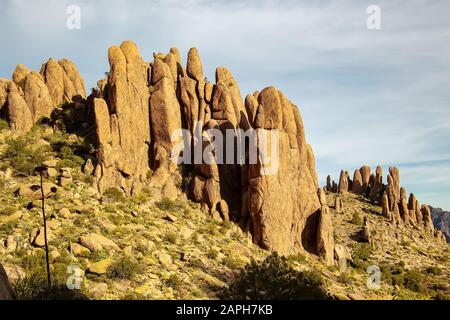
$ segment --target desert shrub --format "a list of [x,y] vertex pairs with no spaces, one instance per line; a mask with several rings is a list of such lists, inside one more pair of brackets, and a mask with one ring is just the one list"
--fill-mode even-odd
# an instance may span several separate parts
[[381,267],[382,275],[382,281],[394,286],[396,285],[402,288],[408,289],[414,292],[421,293],[427,293],[426,279],[423,274],[420,270],[413,269],[407,270],[404,267],[404,262],[396,265],[384,266]]
[[434,300],[450,300],[450,295],[445,293],[441,291],[440,291],[436,293],[433,297]]
[[70,146],[65,145],[60,148],[58,153],[58,157],[62,160],[58,162],[58,166],[59,168],[68,167],[72,168],[81,167],[85,162],[85,160],[81,157],[75,154],[76,149]]
[[339,282],[343,284],[351,284],[353,280],[350,274],[348,273],[341,273],[338,278],[338,282]]
[[116,261],[108,267],[107,274],[109,278],[131,279],[134,275],[142,271],[141,265],[137,262],[128,257],[123,257]]
[[9,129],[9,125],[7,121],[4,119],[0,119],[0,131],[2,131],[8,129]]
[[10,215],[16,212],[17,211],[17,207],[12,205],[6,205],[0,209],[0,215]]
[[189,260],[189,266],[193,268],[203,268],[204,266],[203,262],[199,259],[197,258],[193,258]]
[[426,271],[429,274],[436,275],[440,275],[442,274],[442,270],[438,267],[435,266],[431,266],[427,268]]
[[8,165],[12,167],[15,175],[21,176],[34,175],[36,167],[41,166],[42,162],[46,160],[50,151],[48,146],[42,146],[35,148],[31,148],[31,144],[27,142],[24,138],[19,138],[15,139],[6,139],[7,146],[5,151],[0,160],[4,161],[4,165]]
[[207,256],[209,258],[215,260],[218,256],[219,252],[218,251],[214,249],[210,249],[209,251],[208,249]]
[[366,243],[357,243],[353,245],[353,250],[352,256],[353,260],[352,262],[352,266],[359,269],[363,269],[365,270],[368,266],[369,265],[368,261],[370,258],[372,251],[370,244]]
[[273,253],[260,263],[253,261],[244,268],[234,282],[228,288],[224,290],[222,298],[236,300],[298,300],[325,299],[329,298],[324,288],[324,282],[318,273],[307,271],[302,272],[294,269],[289,265],[287,258],[279,256],[277,253]]
[[102,196],[102,197],[106,198],[115,202],[122,202],[126,201],[124,194],[119,189],[115,188],[109,188],[107,189],[106,189]]
[[174,201],[168,198],[164,197],[157,203],[157,207],[161,210],[166,211],[175,211],[179,209],[179,208],[178,204]]
[[170,231],[166,233],[164,237],[164,240],[170,243],[175,244],[177,243],[178,236],[177,235],[175,232],[170,232]]
[[96,261],[100,261],[105,259],[109,257],[109,252],[103,249],[101,250],[95,251],[91,254],[92,258],[92,260]]
[[288,256],[288,260],[292,262],[295,262],[302,263],[306,261],[306,256],[303,254],[295,254],[297,255],[292,255]]
[[362,223],[362,218],[360,213],[356,212],[354,212],[352,216],[351,223],[355,225],[361,225]]
[[3,224],[0,225],[0,234],[8,234],[6,235],[12,234],[13,230],[15,229],[17,225],[17,221],[13,221]]
[[166,285],[175,289],[179,288],[181,286],[182,282],[178,275],[174,274],[171,274],[168,279],[165,280],[165,283]]

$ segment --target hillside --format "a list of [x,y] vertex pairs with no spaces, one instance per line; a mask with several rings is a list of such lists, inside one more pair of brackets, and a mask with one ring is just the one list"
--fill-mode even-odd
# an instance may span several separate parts
[[[241,268],[251,260],[261,261],[270,254],[253,244],[248,236],[234,223],[217,222],[203,213],[198,205],[188,200],[182,192],[175,202],[161,197],[161,188],[149,187],[137,196],[126,198],[120,193],[108,192],[102,196],[88,185],[89,176],[84,174],[81,166],[73,165],[72,170],[72,181],[61,188],[56,177],[45,179],[45,183],[59,189],[45,201],[51,234],[49,240],[50,256],[54,281],[65,282],[67,265],[79,265],[82,270],[82,293],[92,299],[213,299],[219,297],[223,289],[232,283]],[[366,198],[348,193],[343,198],[341,214],[334,209],[335,198],[341,196],[327,191],[326,196],[333,222],[335,244],[348,251],[345,265],[327,266],[314,255],[302,254],[289,256],[289,263],[295,269],[312,271],[324,279],[327,292],[334,298],[343,299],[426,299],[449,293],[450,251],[447,245],[435,242],[435,238],[406,228],[395,229],[382,215],[380,206],[374,205]],[[21,279],[27,275],[38,273],[45,274],[45,263],[42,239],[42,221],[39,201],[32,199],[36,196],[23,187],[39,182],[36,176],[14,176],[3,172],[1,199],[0,234],[2,241],[0,257],[13,285]],[[27,148],[36,148],[56,138],[48,126],[37,126],[29,136]],[[382,271],[382,287],[372,291],[366,286],[368,265],[379,265]],[[358,242],[364,218],[372,230],[372,246]],[[113,242],[101,247],[96,243],[82,242],[87,248],[80,245],[82,238],[92,234],[101,235]],[[49,160],[56,160],[56,167],[67,159],[49,156]],[[9,132],[4,130],[1,135],[3,141],[8,141]],[[407,272],[395,275],[400,264]],[[76,146],[77,136],[66,136]],[[8,149],[8,144],[2,144],[2,150]]]
[[[307,141],[299,108],[274,87],[268,87],[242,98],[237,82],[228,69],[217,66],[215,84],[205,79],[198,49],[192,48],[188,53],[186,67],[182,66],[179,50],[171,47],[169,54],[154,53],[152,62],[146,62],[133,42],[127,41],[108,49],[110,71],[88,95],[83,80],[75,65],[67,59],[48,59],[38,73],[18,64],[10,80],[0,78],[0,259],[9,280],[0,271],[0,298],[11,298],[10,282],[17,299],[89,298],[97,299],[447,299],[450,292],[450,251],[441,231],[435,229],[429,208],[402,187],[399,169],[391,167],[384,185],[381,165],[373,173],[367,165],[355,170],[352,180],[344,169],[337,183],[328,178],[326,187],[319,186],[313,148]],[[48,248],[52,287],[47,285],[46,244]],[[43,223],[42,200],[45,204],[46,229]]]

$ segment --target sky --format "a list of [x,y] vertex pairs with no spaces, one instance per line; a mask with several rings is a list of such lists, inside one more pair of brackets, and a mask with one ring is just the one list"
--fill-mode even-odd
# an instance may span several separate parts
[[[145,60],[151,61],[153,52],[167,52],[172,45],[179,48],[184,60],[190,47],[197,47],[202,59],[204,71],[208,79],[213,80],[216,66],[225,66],[231,70],[239,85],[243,96],[273,84],[299,107],[304,122],[308,142],[313,146],[320,183],[324,184],[328,173],[337,181],[341,168],[351,172],[363,165],[383,165],[385,182],[389,165],[400,167],[401,183],[422,202],[450,211],[450,0],[317,0],[313,1],[223,0],[107,1],[55,0],[1,0],[0,5],[0,25],[2,44],[0,52],[0,77],[10,78],[16,64],[21,63],[36,71],[50,57],[70,59],[75,62],[84,78],[88,88],[94,87],[109,69],[106,51],[110,46],[129,39],[137,43]],[[367,27],[369,5],[380,7],[380,30],[374,30]],[[80,9],[80,29],[69,29],[67,8],[74,4]]]

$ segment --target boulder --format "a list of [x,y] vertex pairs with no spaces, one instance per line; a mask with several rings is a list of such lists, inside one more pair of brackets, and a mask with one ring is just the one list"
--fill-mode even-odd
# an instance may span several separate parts
[[349,190],[349,176],[347,171],[341,170],[338,189],[340,194],[346,194]]
[[32,116],[33,123],[35,123],[39,120],[43,118],[50,118],[51,114],[54,109],[54,104],[51,97],[47,87],[44,81],[39,73],[35,72],[31,72],[26,76],[24,86],[24,98],[31,112]]
[[363,187],[363,181],[361,173],[359,169],[356,169],[353,176],[352,189],[352,193],[356,194],[357,195],[362,195],[364,190]]
[[107,258],[109,259],[104,259],[100,261],[94,263],[90,265],[87,271],[90,273],[96,274],[99,275],[106,274],[108,270],[108,268],[112,265],[113,261],[114,260]]
[[[17,191],[17,195],[23,197],[33,200],[40,200],[42,199],[42,195],[39,182],[35,182],[37,183],[30,183],[22,184],[20,185],[18,190]],[[54,195],[54,191],[58,189],[57,188],[55,184],[48,182],[43,182],[44,197],[48,198]]]
[[11,82],[8,89],[7,110],[7,114],[8,120],[11,130],[15,131],[19,133],[25,133],[29,131],[33,125],[33,117],[31,112],[26,102],[23,97],[19,92],[16,86]]
[[328,206],[322,206],[320,210],[319,222],[317,232],[317,252],[318,256],[322,258],[327,265],[334,265],[334,238],[333,227],[331,217]]
[[69,249],[71,253],[75,256],[82,256],[86,255],[90,253],[90,250],[87,248],[77,243],[72,243]]
[[93,233],[91,233],[80,237],[80,244],[85,247],[92,251],[96,251],[105,250],[109,251],[112,250],[119,250],[119,248],[117,244],[111,240],[99,234]]

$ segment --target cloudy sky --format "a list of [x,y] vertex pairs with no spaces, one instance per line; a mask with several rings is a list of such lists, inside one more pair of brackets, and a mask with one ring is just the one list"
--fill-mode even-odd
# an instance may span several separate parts
[[[375,166],[380,163],[386,171],[391,164],[400,167],[402,182],[409,192],[414,192],[422,202],[450,210],[450,2],[446,0],[361,0],[259,1],[215,0],[120,1],[2,0],[0,5],[0,29],[2,33],[2,47],[0,51],[0,76],[9,78],[17,63],[25,63],[29,68],[39,70],[41,63],[50,57],[67,57],[76,63],[85,79],[87,86],[91,87],[108,71],[107,48],[126,39],[132,39],[137,43],[145,59],[151,61],[153,52],[167,52],[171,46],[177,46],[185,57],[189,47],[198,46],[207,78],[213,80],[216,66],[223,65],[232,70],[244,95],[274,84],[300,107],[306,129],[308,142],[312,144],[316,157],[316,166],[322,184],[329,173],[337,180],[340,169],[352,170],[364,164]],[[366,22],[369,16],[366,11],[369,5],[377,5],[381,10],[381,30],[368,30]],[[67,8],[76,4],[81,10],[81,29],[69,30],[66,25],[68,17]]]

